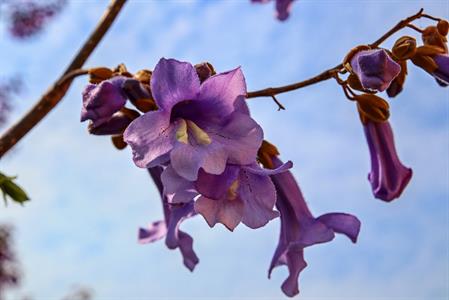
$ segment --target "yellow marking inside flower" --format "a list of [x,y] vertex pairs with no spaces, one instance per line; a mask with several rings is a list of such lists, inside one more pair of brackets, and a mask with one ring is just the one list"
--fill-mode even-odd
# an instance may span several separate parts
[[188,139],[187,124],[185,120],[184,119],[180,119],[178,128],[176,132],[176,139],[180,142],[187,144],[188,144]]
[[228,199],[229,200],[234,200],[236,199],[238,194],[237,191],[239,186],[239,182],[237,178],[231,185],[228,189],[227,193]]
[[211,140],[208,134],[203,130],[199,127],[193,122],[189,120],[186,120],[187,124],[190,131],[193,135],[193,136],[198,143],[198,144],[203,145],[207,145],[211,144]]

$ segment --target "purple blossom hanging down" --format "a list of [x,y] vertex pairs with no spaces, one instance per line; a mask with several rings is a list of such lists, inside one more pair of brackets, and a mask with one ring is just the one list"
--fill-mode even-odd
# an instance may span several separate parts
[[358,52],[351,58],[350,63],[353,71],[359,79],[364,89],[378,91],[382,92],[388,88],[393,80],[397,77],[401,70],[400,65],[392,59],[384,49],[376,49],[374,50],[363,50]]
[[[277,19],[281,21],[284,21],[289,17],[292,4],[294,0],[275,0],[276,14]],[[270,2],[270,0],[250,0],[254,3],[266,3]]]
[[[276,266],[287,265],[289,274],[287,278],[283,283],[281,287],[283,292],[288,296],[293,297],[299,293],[298,280],[300,272],[308,265],[304,259],[304,248],[312,245],[331,241],[335,237],[335,233],[345,234],[354,244],[357,240],[361,223],[355,216],[344,213],[331,213],[323,215],[317,218],[313,216],[308,208],[300,189],[291,172],[286,172],[277,174],[270,176],[273,182],[278,196],[276,207],[280,213],[281,227],[279,242],[271,262],[269,270],[269,277]],[[274,167],[279,167],[283,163],[276,157],[272,157],[272,162]]]
[[447,54],[438,54],[433,57],[433,58],[435,62],[438,67],[434,72],[432,75],[436,78],[438,83],[443,86],[448,86],[449,84],[449,55]]
[[180,224],[186,219],[195,215],[192,201],[178,205],[171,205],[168,200],[168,197],[163,194],[163,188],[161,178],[163,168],[159,166],[148,169],[148,170],[159,191],[162,202],[164,216],[164,220],[151,223],[147,228],[141,228],[139,231],[139,242],[143,244],[148,243],[152,243],[165,237],[165,243],[169,249],[174,249],[179,248],[183,257],[184,265],[192,272],[199,261],[193,249],[193,240],[191,236],[179,229]]
[[202,168],[205,172],[218,175],[224,172],[227,163],[243,165],[253,163],[263,138],[263,132],[259,125],[241,108],[239,99],[246,94],[246,84],[240,68],[213,76],[201,83],[194,67],[189,63],[162,58],[155,68],[151,78],[151,90],[158,110],[148,112],[135,120],[129,125],[124,134],[124,140],[132,147],[134,163],[138,166],[144,168],[150,168],[170,161],[171,165],[178,174],[188,180],[193,181],[197,179],[199,169]]
[[393,132],[391,127],[388,121],[384,122],[379,122],[367,121],[363,126],[369,148],[371,159],[371,171],[367,177],[371,184],[373,193],[376,198],[386,201],[391,201],[399,197],[409,182],[412,176],[412,170],[404,166],[399,159],[395,148]]

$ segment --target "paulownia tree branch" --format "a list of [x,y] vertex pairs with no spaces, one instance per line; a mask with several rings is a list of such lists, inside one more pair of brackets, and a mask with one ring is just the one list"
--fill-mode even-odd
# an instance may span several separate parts
[[127,0],[112,0],[96,27],[84,44],[80,49],[64,72],[56,82],[48,89],[34,106],[26,113],[24,117],[6,131],[0,139],[0,158],[8,151],[34,127],[59,103],[66,93],[70,86],[74,77],[85,74],[85,70],[79,70],[100,42],[118,15],[126,1]]
[[[278,87],[272,87],[260,90],[247,93],[247,98],[264,97],[272,97],[278,94],[289,92],[295,90],[327,80],[335,77],[336,73],[337,73],[343,70],[343,64],[338,65],[325,71],[318,75],[303,81],[284,86]],[[392,28],[377,40],[367,46],[371,48],[375,48],[377,47],[394,34],[400,30],[408,26],[413,21],[423,17],[428,18],[435,20],[440,20],[438,19],[422,13],[425,10],[421,8],[417,13],[399,22]]]

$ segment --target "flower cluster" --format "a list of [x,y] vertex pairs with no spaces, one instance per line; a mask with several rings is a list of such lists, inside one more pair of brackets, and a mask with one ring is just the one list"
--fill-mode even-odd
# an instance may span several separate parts
[[[150,243],[164,238],[168,248],[181,250],[185,267],[192,271],[199,260],[193,249],[193,238],[179,228],[183,221],[198,214],[202,216],[211,228],[219,222],[232,231],[241,223],[253,229],[260,228],[275,218],[281,217],[281,237],[270,268],[283,264],[288,266],[290,274],[282,288],[285,294],[292,296],[298,293],[298,275],[305,266],[302,250],[307,246],[332,240],[336,232],[349,236],[355,243],[361,224],[355,216],[341,213],[333,213],[314,218],[310,212],[292,175],[288,170],[292,167],[292,162],[282,163],[277,157],[278,153],[275,147],[263,140],[263,130],[251,117],[245,99],[247,93],[245,79],[240,68],[217,74],[210,64],[205,63],[194,66],[186,62],[162,58],[153,71],[140,71],[134,76],[123,67],[112,70],[101,68],[91,70],[91,83],[84,89],[81,121],[90,120],[89,133],[120,136],[124,146],[129,145],[132,150],[134,162],[139,167],[147,169],[160,192],[165,220],[154,222],[139,231],[139,243]],[[124,107],[129,101],[137,110]]]
[[18,1],[10,4],[7,10],[9,21],[9,30],[12,36],[19,39],[24,39],[33,36],[41,31],[50,20],[59,13],[66,4],[66,0],[53,0],[54,1],[45,4],[32,1]]
[[[411,60],[415,65],[423,69],[434,77],[440,86],[449,86],[449,59],[446,36],[449,28],[449,23],[441,19],[436,26],[430,26],[421,31],[422,35],[423,45],[418,47],[414,37],[404,36],[397,40],[391,51],[379,48],[372,49],[368,46],[360,46],[351,50],[344,60],[343,64],[349,75],[346,81],[339,80],[349,99],[356,102],[369,148],[371,159],[371,171],[368,176],[375,197],[385,201],[392,201],[400,196],[412,177],[412,170],[404,166],[399,159],[395,146],[392,128],[388,121],[390,115],[388,103],[375,93],[386,91],[389,97],[395,97],[402,91],[407,74],[407,61]],[[364,94],[356,94],[353,90],[360,91]]]

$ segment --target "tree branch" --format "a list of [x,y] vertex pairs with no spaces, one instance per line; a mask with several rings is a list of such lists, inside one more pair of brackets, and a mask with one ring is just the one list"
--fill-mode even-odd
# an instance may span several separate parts
[[118,15],[126,0],[112,0],[96,27],[84,44],[80,49],[64,72],[31,109],[26,113],[24,117],[6,131],[0,139],[0,158],[8,151],[19,141],[35,126],[61,101],[71,84],[74,77],[85,74],[83,70],[79,70],[102,39]]
[[[260,90],[247,93],[247,98],[264,97],[272,97],[278,94],[289,92],[295,90],[318,83],[333,78],[339,72],[343,71],[343,64],[338,65],[325,71],[320,74],[306,80],[288,85],[279,87],[272,87]],[[422,13],[425,11],[421,8],[417,13],[399,22],[392,28],[377,40],[367,46],[371,48],[376,48],[386,40],[394,34],[400,30],[408,26],[413,21],[422,17],[430,18],[436,20],[438,19]]]

